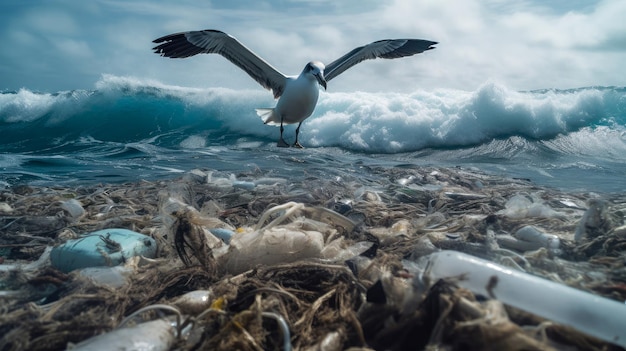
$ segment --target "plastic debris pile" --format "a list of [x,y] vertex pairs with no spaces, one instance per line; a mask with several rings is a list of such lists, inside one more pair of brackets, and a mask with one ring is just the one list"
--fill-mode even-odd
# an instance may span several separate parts
[[176,180],[64,188],[21,186],[0,190],[0,350],[101,349],[139,349],[147,345],[156,350],[214,349],[219,350],[342,350],[346,349],[551,350],[618,350],[626,346],[626,256],[626,196],[617,194],[569,193],[537,187],[523,180],[505,179],[459,168],[367,168],[366,175],[331,179],[289,179],[255,173],[234,175],[195,170]]

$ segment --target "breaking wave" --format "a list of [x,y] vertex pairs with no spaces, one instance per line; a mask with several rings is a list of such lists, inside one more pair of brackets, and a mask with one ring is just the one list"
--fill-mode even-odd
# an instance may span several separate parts
[[[337,147],[361,153],[407,153],[431,148],[440,149],[474,148],[484,144],[486,152],[493,152],[489,146],[498,141],[519,138],[533,142],[546,142],[556,152],[595,153],[594,148],[603,151],[608,148],[622,155],[625,151],[624,130],[626,123],[626,89],[614,87],[591,87],[567,90],[513,91],[495,82],[488,82],[472,92],[453,90],[418,91],[411,93],[344,93],[322,92],[315,114],[302,125],[301,142],[310,147]],[[26,89],[0,93],[0,129],[3,135],[0,145],[2,151],[39,152],[53,149],[57,152],[96,143],[145,143],[170,148],[200,148],[209,145],[232,145],[242,142],[272,142],[278,138],[278,128],[264,125],[253,110],[259,107],[273,107],[274,101],[267,91],[242,91],[216,88],[198,89],[164,85],[159,82],[105,75],[91,91],[81,90],[53,93],[38,93]],[[286,132],[286,139],[293,138],[293,125]]]

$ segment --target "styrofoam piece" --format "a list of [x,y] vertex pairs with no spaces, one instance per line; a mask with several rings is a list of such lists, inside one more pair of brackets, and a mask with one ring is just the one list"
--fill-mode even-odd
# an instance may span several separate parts
[[98,231],[88,234],[78,239],[70,240],[63,244],[52,249],[50,256],[51,262],[54,267],[64,272],[69,272],[76,269],[91,267],[109,266],[110,267],[122,264],[127,259],[134,256],[141,256],[152,258],[156,257],[157,246],[156,241],[148,236],[125,229],[112,228]]
[[460,286],[479,294],[497,299],[504,303],[562,324],[570,326],[584,333],[626,348],[626,305],[622,303],[595,295],[522,272],[517,271],[470,255],[454,251],[441,251],[430,255],[424,275],[432,282],[445,278],[459,278],[455,281]]

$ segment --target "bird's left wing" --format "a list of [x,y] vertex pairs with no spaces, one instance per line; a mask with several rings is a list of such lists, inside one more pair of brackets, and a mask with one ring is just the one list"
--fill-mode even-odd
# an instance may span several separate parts
[[324,71],[324,76],[327,82],[351,67],[365,60],[379,58],[391,59],[414,55],[429,50],[434,49],[433,45],[437,44],[437,42],[418,39],[389,39],[385,40],[380,40],[354,49],[340,58],[327,65]]
[[154,52],[164,57],[177,58],[184,58],[203,53],[209,54],[214,53],[221,55],[243,70],[266,89],[272,90],[275,98],[280,97],[284,90],[287,78],[285,75],[280,72],[233,37],[223,32],[215,30],[202,30],[200,31],[191,31],[172,34],[157,39],[152,42],[160,45],[153,47]]

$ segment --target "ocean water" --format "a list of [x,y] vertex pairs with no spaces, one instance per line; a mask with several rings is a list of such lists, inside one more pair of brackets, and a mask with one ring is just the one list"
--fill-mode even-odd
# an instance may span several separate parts
[[[197,89],[165,85],[159,82],[104,75],[94,89],[57,92],[36,92],[26,89],[0,92],[0,188],[18,184],[51,185],[73,185],[151,180],[175,177],[195,168],[210,169],[225,173],[256,172],[300,179],[310,176],[327,177],[360,177],[373,167],[401,167],[440,166],[478,169],[491,174],[528,179],[539,185],[570,191],[623,192],[626,188],[626,87],[588,87],[565,90],[550,89],[520,92],[495,82],[487,82],[473,91],[447,90],[417,90],[411,93],[322,92],[314,115],[303,123],[299,140],[306,149],[276,148],[279,128],[263,125],[254,108],[275,106],[271,94],[263,89],[246,91],[215,88]],[[293,143],[295,126],[287,126],[284,138]]]

